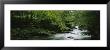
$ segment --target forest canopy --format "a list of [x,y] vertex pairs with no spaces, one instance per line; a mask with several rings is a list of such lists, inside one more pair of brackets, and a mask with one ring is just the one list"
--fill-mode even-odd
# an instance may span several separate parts
[[79,26],[80,29],[85,29],[89,31],[89,32],[85,34],[90,35],[92,35],[91,39],[94,40],[99,40],[100,38],[100,11],[96,11],[82,10],[12,10],[11,13],[11,39],[14,40],[26,40],[30,39],[35,36],[39,36],[37,37],[40,38],[50,36],[53,34],[61,33],[63,32],[67,32],[74,28],[76,27],[74,26]]

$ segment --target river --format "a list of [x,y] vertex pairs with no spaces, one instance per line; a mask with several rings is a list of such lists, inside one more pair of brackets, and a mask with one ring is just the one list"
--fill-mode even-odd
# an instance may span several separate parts
[[90,37],[92,36],[83,34],[84,32],[88,32],[88,30],[80,30],[78,26],[74,26],[76,27],[72,29],[72,31],[67,32],[69,33],[57,33],[47,37],[40,37],[36,36],[31,39],[35,40],[37,39],[38,40],[88,40],[92,38]]
[[61,33],[55,34],[52,36],[50,37],[54,40],[80,40],[85,39],[86,40],[91,38],[91,36],[89,35],[84,35],[83,32],[89,32],[86,30],[80,30],[78,26],[75,26],[75,29],[74,29],[68,33]]

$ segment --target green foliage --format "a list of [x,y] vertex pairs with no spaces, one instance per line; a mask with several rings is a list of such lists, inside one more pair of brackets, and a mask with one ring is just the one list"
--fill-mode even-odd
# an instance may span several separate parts
[[22,39],[20,40],[25,39],[30,39],[31,37],[38,36],[43,36],[43,37],[47,36],[51,36],[53,34],[57,33],[66,32],[72,29],[77,25],[78,26],[80,26],[80,29],[86,29],[90,32],[86,34],[88,34],[93,36],[94,37],[90,39],[100,39],[100,12],[98,11],[91,11],[75,10],[36,10],[20,11],[13,11],[15,10],[11,11],[11,39],[20,39],[18,40]]

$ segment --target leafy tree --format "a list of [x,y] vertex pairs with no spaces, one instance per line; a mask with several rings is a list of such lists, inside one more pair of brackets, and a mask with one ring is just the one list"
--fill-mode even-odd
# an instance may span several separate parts
[[21,10],[17,11],[19,10],[15,11],[17,10],[12,10],[11,13],[11,39],[17,39],[21,40],[25,39],[29,39],[35,36],[42,37],[40,36],[44,37],[51,36],[51,35],[56,33],[67,32],[74,28],[76,26],[80,26],[80,29],[87,29],[89,32],[86,34],[91,35],[92,35],[92,38],[90,39],[100,39],[100,12],[98,11],[92,11],[76,10],[27,10],[25,11]]

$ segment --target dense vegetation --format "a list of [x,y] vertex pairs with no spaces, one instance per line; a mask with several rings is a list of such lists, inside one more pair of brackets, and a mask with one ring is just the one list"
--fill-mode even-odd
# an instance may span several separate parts
[[11,39],[13,40],[17,40],[17,39],[22,40],[26,39],[24,40],[30,39],[35,36],[39,37],[38,38],[38,39],[43,37],[52,36],[50,35],[63,32],[67,32],[76,26],[76,25],[80,27],[80,29],[86,29],[90,32],[86,33],[83,34],[92,35],[92,38],[90,39],[100,39],[100,11],[92,11],[76,10],[33,10],[17,11],[13,11],[15,10],[11,11]]

